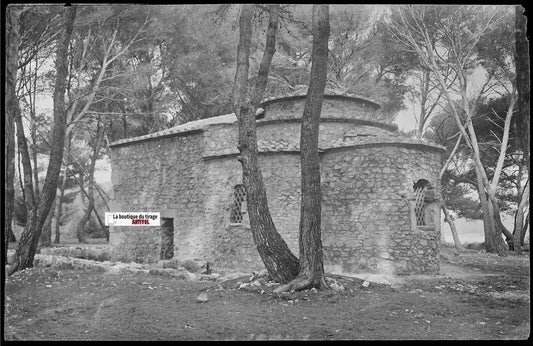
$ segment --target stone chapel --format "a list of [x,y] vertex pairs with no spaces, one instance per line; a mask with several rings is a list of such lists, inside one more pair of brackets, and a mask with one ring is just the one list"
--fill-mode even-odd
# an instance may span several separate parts
[[[380,106],[374,101],[354,95],[326,92],[322,108],[319,137],[322,201],[322,237],[325,270],[339,274],[360,273],[412,274],[421,273],[436,273],[439,269],[440,209],[432,189],[439,187],[438,176],[442,164],[443,147],[412,139],[400,133],[397,126],[378,121],[376,115]],[[113,260],[151,262],[171,258],[205,260],[216,268],[261,269],[263,265],[253,242],[246,210],[246,196],[242,184],[242,169],[238,160],[237,139],[238,135],[237,120],[234,113],[190,122],[148,135],[120,140],[111,144],[112,180],[113,185],[111,211],[134,212],[161,212],[161,227],[110,227],[110,239]],[[300,210],[300,175],[299,136],[305,93],[264,100],[256,121],[260,164],[267,193],[270,210],[277,229],[297,257]]]

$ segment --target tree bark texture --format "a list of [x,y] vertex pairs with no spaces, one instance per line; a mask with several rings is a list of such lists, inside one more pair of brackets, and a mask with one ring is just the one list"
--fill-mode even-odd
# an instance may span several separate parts
[[[37,61],[35,61],[35,68],[33,72],[34,73],[30,72],[28,84],[28,92],[30,120],[31,156],[33,163],[33,172],[34,194],[35,201],[39,200],[40,191],[38,170],[37,153],[37,132],[35,100],[37,91],[37,87],[36,86],[38,77],[37,74],[38,70]],[[37,56],[35,59],[37,60]]]
[[449,224],[453,239],[455,248],[455,253],[457,254],[465,249],[462,245],[458,236],[457,230],[455,224],[455,223],[446,206],[446,204],[439,190],[435,189],[439,203],[440,203],[441,209],[444,213],[445,221]]
[[529,226],[530,218],[530,213],[528,212],[526,217],[525,218],[525,222],[524,220],[523,227],[521,232],[520,241],[520,245],[523,246],[524,246],[526,232]]
[[522,250],[521,249],[523,242],[522,231],[524,234],[527,227],[527,219],[524,218],[525,213],[525,209],[527,205],[529,198],[529,180],[528,180],[522,192],[518,207],[516,212],[514,221],[513,238],[513,249],[516,254],[520,254]]
[[485,248],[487,252],[499,253],[499,255],[503,255],[506,251],[506,247],[500,232],[498,231],[494,211],[494,207],[491,200],[488,198],[481,176],[479,169],[476,165],[476,179],[478,187],[478,193],[482,207],[484,222],[484,228]]
[[33,184],[32,169],[28,146],[26,137],[24,133],[24,129],[20,110],[17,104],[17,107],[13,109],[14,113],[16,128],[17,142],[23,168],[23,172],[24,180],[23,179],[25,201],[27,210],[29,211],[33,209],[36,203],[34,192]]
[[329,5],[313,5],[312,27],[313,35],[312,62],[310,81],[302,118],[300,145],[301,171],[301,210],[299,236],[300,264],[300,271],[293,289],[298,290],[310,288],[321,288],[326,286],[324,277],[323,256],[321,237],[321,196],[320,163],[318,145],[320,118],[326,82],[328,53],[329,23]]
[[519,129],[519,133],[522,140],[522,145],[528,168],[528,172],[530,172],[530,78],[529,43],[526,35],[527,25],[527,19],[524,13],[524,8],[520,5],[515,6],[516,48],[516,85],[518,93],[518,113],[519,121],[517,122]]
[[59,194],[56,198],[56,208],[54,214],[55,221],[54,224],[54,235],[55,233],[54,242],[55,244],[59,244],[61,235],[60,234],[60,225],[62,209],[64,194],[66,188],[67,174],[68,170],[68,166],[70,163],[70,150],[71,146],[72,132],[67,136],[66,142],[67,140],[66,146],[67,144],[66,151],[66,159],[63,165],[63,173],[59,175],[62,176],[61,185],[59,189]]
[[464,248],[462,245],[458,236],[457,230],[455,224],[455,223],[446,206],[444,203],[441,203],[441,208],[443,212],[445,217],[445,221],[449,224],[455,248],[457,253],[464,250]]
[[[457,254],[464,249],[459,239],[457,231],[454,220],[447,209],[445,201],[441,194],[440,189],[436,189],[437,195],[441,205],[441,209],[443,212],[445,217],[445,221],[449,224],[453,239],[456,253]],[[446,170],[457,150],[462,139],[462,135],[460,132],[453,148],[439,174],[439,181],[441,181],[444,174]]]
[[41,246],[48,247],[51,245],[52,225],[52,221],[55,205],[54,207],[55,202],[55,198],[54,201],[49,213],[48,214],[43,225],[40,237],[40,242]]
[[65,8],[63,15],[63,20],[62,31],[58,42],[55,65],[56,71],[53,105],[54,117],[52,137],[52,145],[49,163],[44,183],[39,202],[31,211],[26,225],[20,239],[15,255],[15,261],[14,266],[10,269],[10,274],[17,270],[21,270],[27,268],[32,267],[35,253],[42,228],[52,205],[56,192],[63,154],[66,124],[66,114],[65,99],[66,79],[68,72],[68,48],[73,28],[76,15],[76,7],[70,6]]
[[19,14],[14,6],[6,7],[6,48],[5,95],[5,152],[4,156],[5,170],[5,209],[4,228],[5,232],[4,240],[4,260],[7,260],[7,251],[9,246],[10,236],[13,234],[12,229],[12,222],[14,211],[14,204],[15,192],[14,187],[15,165],[15,132],[14,121],[15,115],[18,109],[18,101],[16,95],[16,84],[18,57],[18,20]]
[[267,81],[269,65],[275,50],[275,37],[277,29],[278,6],[273,4],[269,22],[265,52],[261,64],[251,103],[247,102],[246,98],[248,86],[249,58],[252,32],[252,15],[253,7],[249,4],[242,4],[239,21],[240,31],[237,58],[237,69],[233,91],[234,110],[238,120],[239,132],[238,148],[240,152],[240,160],[243,171],[243,183],[247,197],[247,209],[249,216],[252,235],[259,254],[266,268],[273,279],[284,284],[298,275],[299,266],[298,259],[292,253],[276,229],[269,210],[267,198],[262,176],[257,157],[258,153],[255,118],[255,112]]

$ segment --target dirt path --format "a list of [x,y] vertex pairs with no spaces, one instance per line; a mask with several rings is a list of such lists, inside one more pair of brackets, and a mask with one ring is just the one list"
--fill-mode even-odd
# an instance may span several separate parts
[[[344,287],[343,291],[308,291],[278,296],[270,294],[275,285],[241,285],[249,281],[247,277],[221,282],[189,281],[143,273],[129,274],[36,268],[15,274],[6,283],[6,300],[5,338],[20,340],[211,340],[310,339],[314,340],[335,339],[498,339],[527,338],[529,334],[530,303],[529,298],[529,258],[512,256],[501,258],[475,252],[468,252],[459,257],[449,257],[443,265],[442,275],[401,277],[392,286],[372,282],[366,289],[361,278],[331,277]],[[204,303],[197,303],[196,298],[204,292],[209,300]]]

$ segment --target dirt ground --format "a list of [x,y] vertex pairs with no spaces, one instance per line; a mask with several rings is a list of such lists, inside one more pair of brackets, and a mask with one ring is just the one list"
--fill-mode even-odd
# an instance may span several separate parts
[[[344,290],[307,291],[277,295],[271,293],[277,286],[265,279],[251,286],[249,275],[223,281],[190,281],[144,273],[115,273],[39,267],[19,272],[6,279],[4,303],[4,339],[9,340],[247,340],[414,339],[528,339],[530,332],[530,278],[529,255],[501,257],[471,250],[456,257],[446,248],[442,254],[441,274],[407,276],[391,278],[365,277],[370,281],[367,288],[363,279],[328,275],[328,280],[342,285]],[[207,296],[207,302],[197,302],[197,297],[203,293]]]

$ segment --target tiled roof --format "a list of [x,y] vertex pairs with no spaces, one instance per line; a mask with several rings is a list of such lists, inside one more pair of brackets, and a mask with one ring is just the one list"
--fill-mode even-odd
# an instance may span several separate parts
[[171,128],[167,129],[157,132],[141,136],[119,140],[112,143],[111,142],[111,146],[123,144],[133,142],[140,141],[146,139],[159,137],[173,134],[190,132],[197,130],[202,130],[211,125],[222,124],[229,124],[237,122],[237,119],[234,113],[213,117],[197,120],[178,125]]

